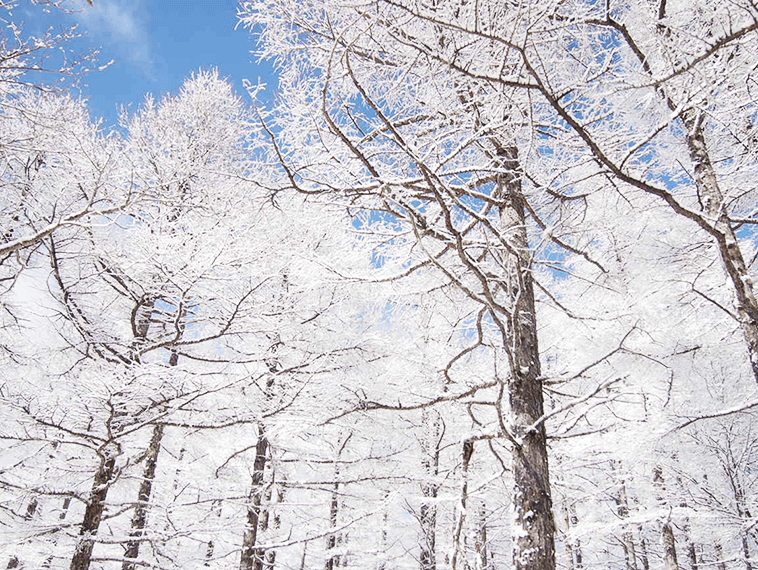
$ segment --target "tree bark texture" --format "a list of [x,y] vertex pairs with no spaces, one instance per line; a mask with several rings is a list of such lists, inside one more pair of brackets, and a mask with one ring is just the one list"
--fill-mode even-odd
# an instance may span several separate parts
[[244,570],[259,570],[263,569],[264,554],[261,550],[256,548],[262,506],[263,483],[269,445],[263,425],[258,424],[258,439],[253,467],[251,487],[247,512],[247,524],[244,534],[239,569]]
[[[340,567],[340,559],[339,555],[329,553],[336,548],[337,542],[337,535],[333,533],[327,536],[326,550],[327,554],[327,559],[325,565],[325,570],[332,570],[336,567]],[[339,510],[339,499],[338,495],[339,487],[339,483],[335,482],[331,495],[330,506],[330,525],[332,529],[336,529],[337,525]],[[339,475],[339,470],[335,468],[335,481]]]
[[569,570],[581,570],[583,567],[583,558],[581,546],[581,541],[577,538],[573,540],[570,539],[570,534],[572,527],[576,527],[578,523],[578,519],[575,508],[573,504],[569,504],[564,509],[564,517],[567,533],[565,543],[568,565]]
[[463,568],[468,568],[465,552],[465,535],[463,531],[468,503],[468,473],[470,462],[474,452],[474,444],[473,440],[464,440],[462,447],[461,488],[458,509],[454,531],[454,547],[451,565],[452,570],[457,570],[460,562]]
[[682,113],[682,119],[687,130],[687,142],[691,158],[694,164],[696,186],[703,210],[716,231],[714,236],[725,271],[732,284],[735,293],[739,322],[746,340],[747,348],[754,379],[758,382],[758,300],[755,295],[751,278],[741,250],[728,216],[724,197],[718,183],[718,179],[708,152],[702,126],[703,113],[691,107]]
[[437,513],[436,506],[433,501],[437,496],[438,486],[436,479],[438,475],[440,450],[439,449],[439,425],[440,419],[436,412],[424,410],[422,419],[425,429],[422,444],[422,463],[425,479],[421,486],[421,490],[424,501],[420,507],[421,545],[419,562],[421,570],[436,570],[436,535]]
[[[676,544],[673,528],[668,518],[662,523],[661,540],[663,548],[664,558],[664,570],[680,570],[677,559]],[[661,467],[655,467],[653,481],[655,485],[662,489],[664,485],[664,480]],[[665,506],[662,496],[657,499]]]
[[[154,426],[145,461],[145,465],[138,495],[138,503],[132,518],[130,536],[138,539],[142,537],[146,528],[148,512],[157,463],[164,431],[164,426],[159,424]],[[124,557],[130,559],[138,558],[141,541],[132,539],[127,545]],[[124,562],[121,570],[136,570],[136,565],[132,562]]]
[[477,558],[475,566],[476,570],[483,570],[489,568],[490,560],[488,549],[487,526],[486,515],[483,508],[479,511],[479,522],[478,531],[475,543],[476,554]]
[[662,527],[662,541],[664,552],[664,570],[679,570],[677,558],[675,538],[671,524],[667,520]]
[[554,523],[550,488],[546,437],[544,423],[537,424],[544,412],[541,373],[538,344],[533,283],[531,275],[531,259],[527,235],[524,198],[521,191],[521,176],[517,147],[498,147],[497,153],[505,174],[501,175],[498,191],[504,204],[501,208],[501,224],[511,249],[507,254],[510,272],[507,295],[512,308],[504,346],[509,356],[511,373],[508,388],[512,423],[517,444],[512,446],[512,465],[514,481],[513,502],[515,518],[513,532],[513,566],[515,570],[555,570]]
[[95,541],[95,536],[98,532],[108,492],[115,473],[116,455],[109,455],[107,449],[100,453],[100,465],[95,475],[91,492],[85,511],[80,531],[80,538],[77,543],[70,565],[70,570],[88,570],[90,565]]
[[[633,534],[630,530],[625,529],[620,540],[624,553],[626,566],[627,570],[638,570],[637,557]],[[616,504],[618,517],[623,520],[629,517],[629,511],[628,500],[625,482],[622,479],[619,483],[619,488],[617,494],[614,498]],[[616,474],[617,472],[614,468]]]

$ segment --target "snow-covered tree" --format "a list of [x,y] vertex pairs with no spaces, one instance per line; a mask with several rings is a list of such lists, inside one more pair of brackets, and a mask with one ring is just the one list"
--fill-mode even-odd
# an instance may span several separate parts
[[[745,366],[754,360],[752,280],[735,232],[752,223],[753,195],[751,183],[756,165],[754,146],[746,135],[755,119],[753,88],[756,9],[754,5],[628,2],[386,2],[242,2],[242,20],[260,35],[261,54],[279,60],[283,103],[269,124],[274,154],[288,175],[287,187],[306,194],[326,194],[345,203],[365,230],[376,232],[378,262],[371,279],[400,279],[418,272],[437,273],[464,294],[479,325],[477,346],[500,352],[490,379],[502,389],[486,431],[462,436],[461,464],[468,465],[475,440],[495,437],[510,443],[515,520],[511,528],[515,567],[554,568],[554,542],[545,436],[566,437],[594,429],[627,433],[617,415],[622,410],[643,423],[672,421],[666,390],[681,396],[697,386],[685,378],[693,362],[723,361],[709,332],[744,333],[749,360],[730,352],[734,396],[744,393]],[[684,329],[660,323],[677,305],[689,307],[684,323],[708,339],[707,349],[689,341]],[[644,292],[645,264],[652,262],[664,271],[654,276],[669,295]],[[667,479],[653,454],[646,458],[649,472],[634,481],[641,486]],[[537,324],[550,348],[541,356],[537,351]],[[623,502],[620,489],[632,483],[616,478],[613,502]],[[664,541],[671,542],[672,524],[662,522]],[[461,390],[438,398],[472,397],[472,393]],[[711,409],[719,400],[702,398],[698,404]],[[751,232],[742,230],[743,246],[750,249]],[[632,560],[629,531],[620,532]],[[542,374],[539,360],[558,365]],[[729,280],[719,285],[719,260]],[[543,408],[544,387],[550,395],[550,409]],[[636,432],[639,445],[654,443]],[[657,322],[640,317],[659,311]],[[367,407],[402,408],[374,402]],[[662,555],[671,568],[674,553]],[[655,398],[656,414],[645,408]],[[451,566],[463,563],[455,551]],[[634,249],[643,236],[646,248]]]

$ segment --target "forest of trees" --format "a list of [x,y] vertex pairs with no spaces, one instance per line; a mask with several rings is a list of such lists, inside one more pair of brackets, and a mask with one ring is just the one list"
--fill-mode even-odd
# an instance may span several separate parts
[[[753,284],[758,268],[758,5],[752,0],[242,0],[237,15],[263,57],[275,63],[281,80],[274,103],[244,102],[216,71],[195,71],[176,94],[147,99],[106,131],[65,85],[90,66],[92,54],[62,61],[55,55],[75,32],[30,36],[13,23],[13,2],[0,1],[0,232],[0,568],[34,570],[350,569],[361,570],[752,570],[758,563],[758,301]],[[37,1],[36,9],[65,7],[67,0]]]

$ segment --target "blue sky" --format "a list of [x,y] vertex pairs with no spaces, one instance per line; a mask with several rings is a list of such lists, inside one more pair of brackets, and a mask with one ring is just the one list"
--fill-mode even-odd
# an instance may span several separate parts
[[57,28],[77,24],[86,37],[72,46],[77,52],[99,47],[101,51],[98,61],[102,65],[114,59],[114,64],[102,71],[93,71],[82,79],[80,87],[83,96],[88,99],[93,116],[103,118],[107,126],[116,124],[120,106],[138,107],[148,92],[158,97],[167,92],[175,93],[190,74],[200,68],[218,67],[221,76],[231,79],[239,95],[247,98],[241,80],[248,79],[254,84],[260,80],[268,85],[266,96],[271,96],[277,81],[270,63],[258,64],[252,52],[255,48],[254,40],[249,31],[240,27],[235,32],[237,0],[94,0],[92,8],[83,0],[72,0],[71,7],[79,9],[68,14],[54,10],[45,15],[39,7],[22,4],[15,15],[17,21],[22,19],[28,32],[34,33],[50,26]]

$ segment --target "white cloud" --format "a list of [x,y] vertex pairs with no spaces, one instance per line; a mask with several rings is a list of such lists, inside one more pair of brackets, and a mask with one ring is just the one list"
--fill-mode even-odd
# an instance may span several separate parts
[[105,55],[112,50],[119,58],[128,60],[133,64],[141,67],[144,73],[148,76],[152,75],[153,65],[151,50],[151,38],[149,28],[149,9],[145,0],[97,0],[93,6],[88,6],[78,14],[77,18],[87,31],[88,35],[103,45]]

